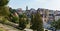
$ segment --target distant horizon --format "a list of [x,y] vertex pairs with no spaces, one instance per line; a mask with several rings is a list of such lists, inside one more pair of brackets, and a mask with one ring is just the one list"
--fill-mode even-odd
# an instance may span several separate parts
[[[19,9],[19,8],[13,8],[11,7],[12,9]],[[26,8],[25,9],[21,8],[22,10],[26,10]],[[47,8],[41,8],[41,9],[47,9]],[[48,10],[54,10],[54,9],[48,9]],[[34,9],[37,10],[38,8],[37,9],[33,8]],[[30,10],[31,8],[27,10]],[[57,10],[55,9],[55,11]],[[59,9],[58,11],[60,11]],[[10,6],[9,6],[10,7]]]
[[21,9],[26,10],[26,6],[28,6],[29,9],[33,8],[36,9],[40,8],[52,10],[60,10],[60,3],[59,5],[60,1],[60,0],[17,0],[19,1],[15,0],[10,0],[10,3],[9,1],[8,6],[14,9],[23,8]]

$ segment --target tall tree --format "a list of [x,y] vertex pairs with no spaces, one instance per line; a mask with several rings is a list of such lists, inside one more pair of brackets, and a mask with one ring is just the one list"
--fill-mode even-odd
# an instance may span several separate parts
[[9,11],[9,7],[5,6],[8,4],[9,0],[0,0],[0,15],[1,19],[3,16],[4,18],[8,17],[9,13],[10,15]]
[[20,15],[19,16],[19,26],[22,31],[24,28],[26,28],[26,23],[27,25],[26,19],[26,15],[24,14]]
[[34,14],[33,13],[31,20],[32,24],[31,29],[39,31],[43,31],[43,24],[41,16],[39,12],[38,12]]

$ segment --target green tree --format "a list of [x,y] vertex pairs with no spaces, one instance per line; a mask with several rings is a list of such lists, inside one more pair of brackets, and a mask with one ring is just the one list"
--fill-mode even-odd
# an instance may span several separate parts
[[1,7],[0,10],[0,16],[8,16],[10,14],[9,9],[9,7],[5,6],[3,7]]
[[10,7],[9,9],[10,13],[13,13],[13,9]]
[[0,0],[0,7],[3,6],[7,5],[9,1],[10,0]]
[[26,17],[28,17],[24,14],[20,15],[19,16],[19,26],[22,31],[25,27],[26,29],[26,23],[27,25],[26,19],[27,21]]
[[9,18],[10,21],[15,23],[19,23],[19,17],[15,9],[9,8],[10,13]]
[[56,21],[54,21],[51,23],[51,27],[53,27],[57,30],[59,30],[60,28],[60,19]]
[[[9,12],[9,7],[7,5],[9,1],[9,0],[0,0],[0,18],[2,18],[2,20],[6,21],[7,19],[5,20],[5,19],[3,19],[3,18],[7,18],[8,16],[11,13]],[[2,18],[2,17],[4,17]]]
[[0,16],[7,16],[9,13],[9,7],[5,6],[8,4],[9,0],[0,0]]
[[38,12],[34,14],[32,14],[31,22],[32,24],[31,29],[39,31],[43,31],[43,24],[41,16],[39,12]]
[[12,22],[17,23],[19,23],[19,17],[15,16],[12,17]]

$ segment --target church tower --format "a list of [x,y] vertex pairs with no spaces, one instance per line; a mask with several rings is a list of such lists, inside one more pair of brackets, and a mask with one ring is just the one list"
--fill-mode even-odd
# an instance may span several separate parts
[[28,6],[26,6],[26,10],[28,10]]

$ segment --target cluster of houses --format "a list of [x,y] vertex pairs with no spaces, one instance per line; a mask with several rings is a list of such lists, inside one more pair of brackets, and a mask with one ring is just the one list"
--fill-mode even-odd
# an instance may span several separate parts
[[[17,10],[15,11],[19,14],[26,13],[26,14],[28,17],[29,19],[32,13],[37,13],[35,12],[39,11],[42,17],[42,19],[44,23],[45,28],[50,27],[49,26],[49,24],[53,21],[58,21],[56,20],[60,19],[60,11],[58,10],[51,10],[42,8],[38,8],[36,11],[34,8],[31,8],[29,11],[28,7],[27,5],[26,10],[22,10],[22,8],[15,9]],[[47,26],[48,27],[46,27],[46,26]]]
[[26,13],[26,14],[29,18],[32,13],[37,13],[35,12],[39,11],[42,17],[42,20],[46,22],[57,21],[59,18],[60,20],[60,11],[56,10],[51,10],[47,9],[39,8],[36,10],[33,8],[32,7],[29,11],[27,6],[26,9],[27,10],[23,10],[20,8],[16,9],[16,10],[19,14]]

